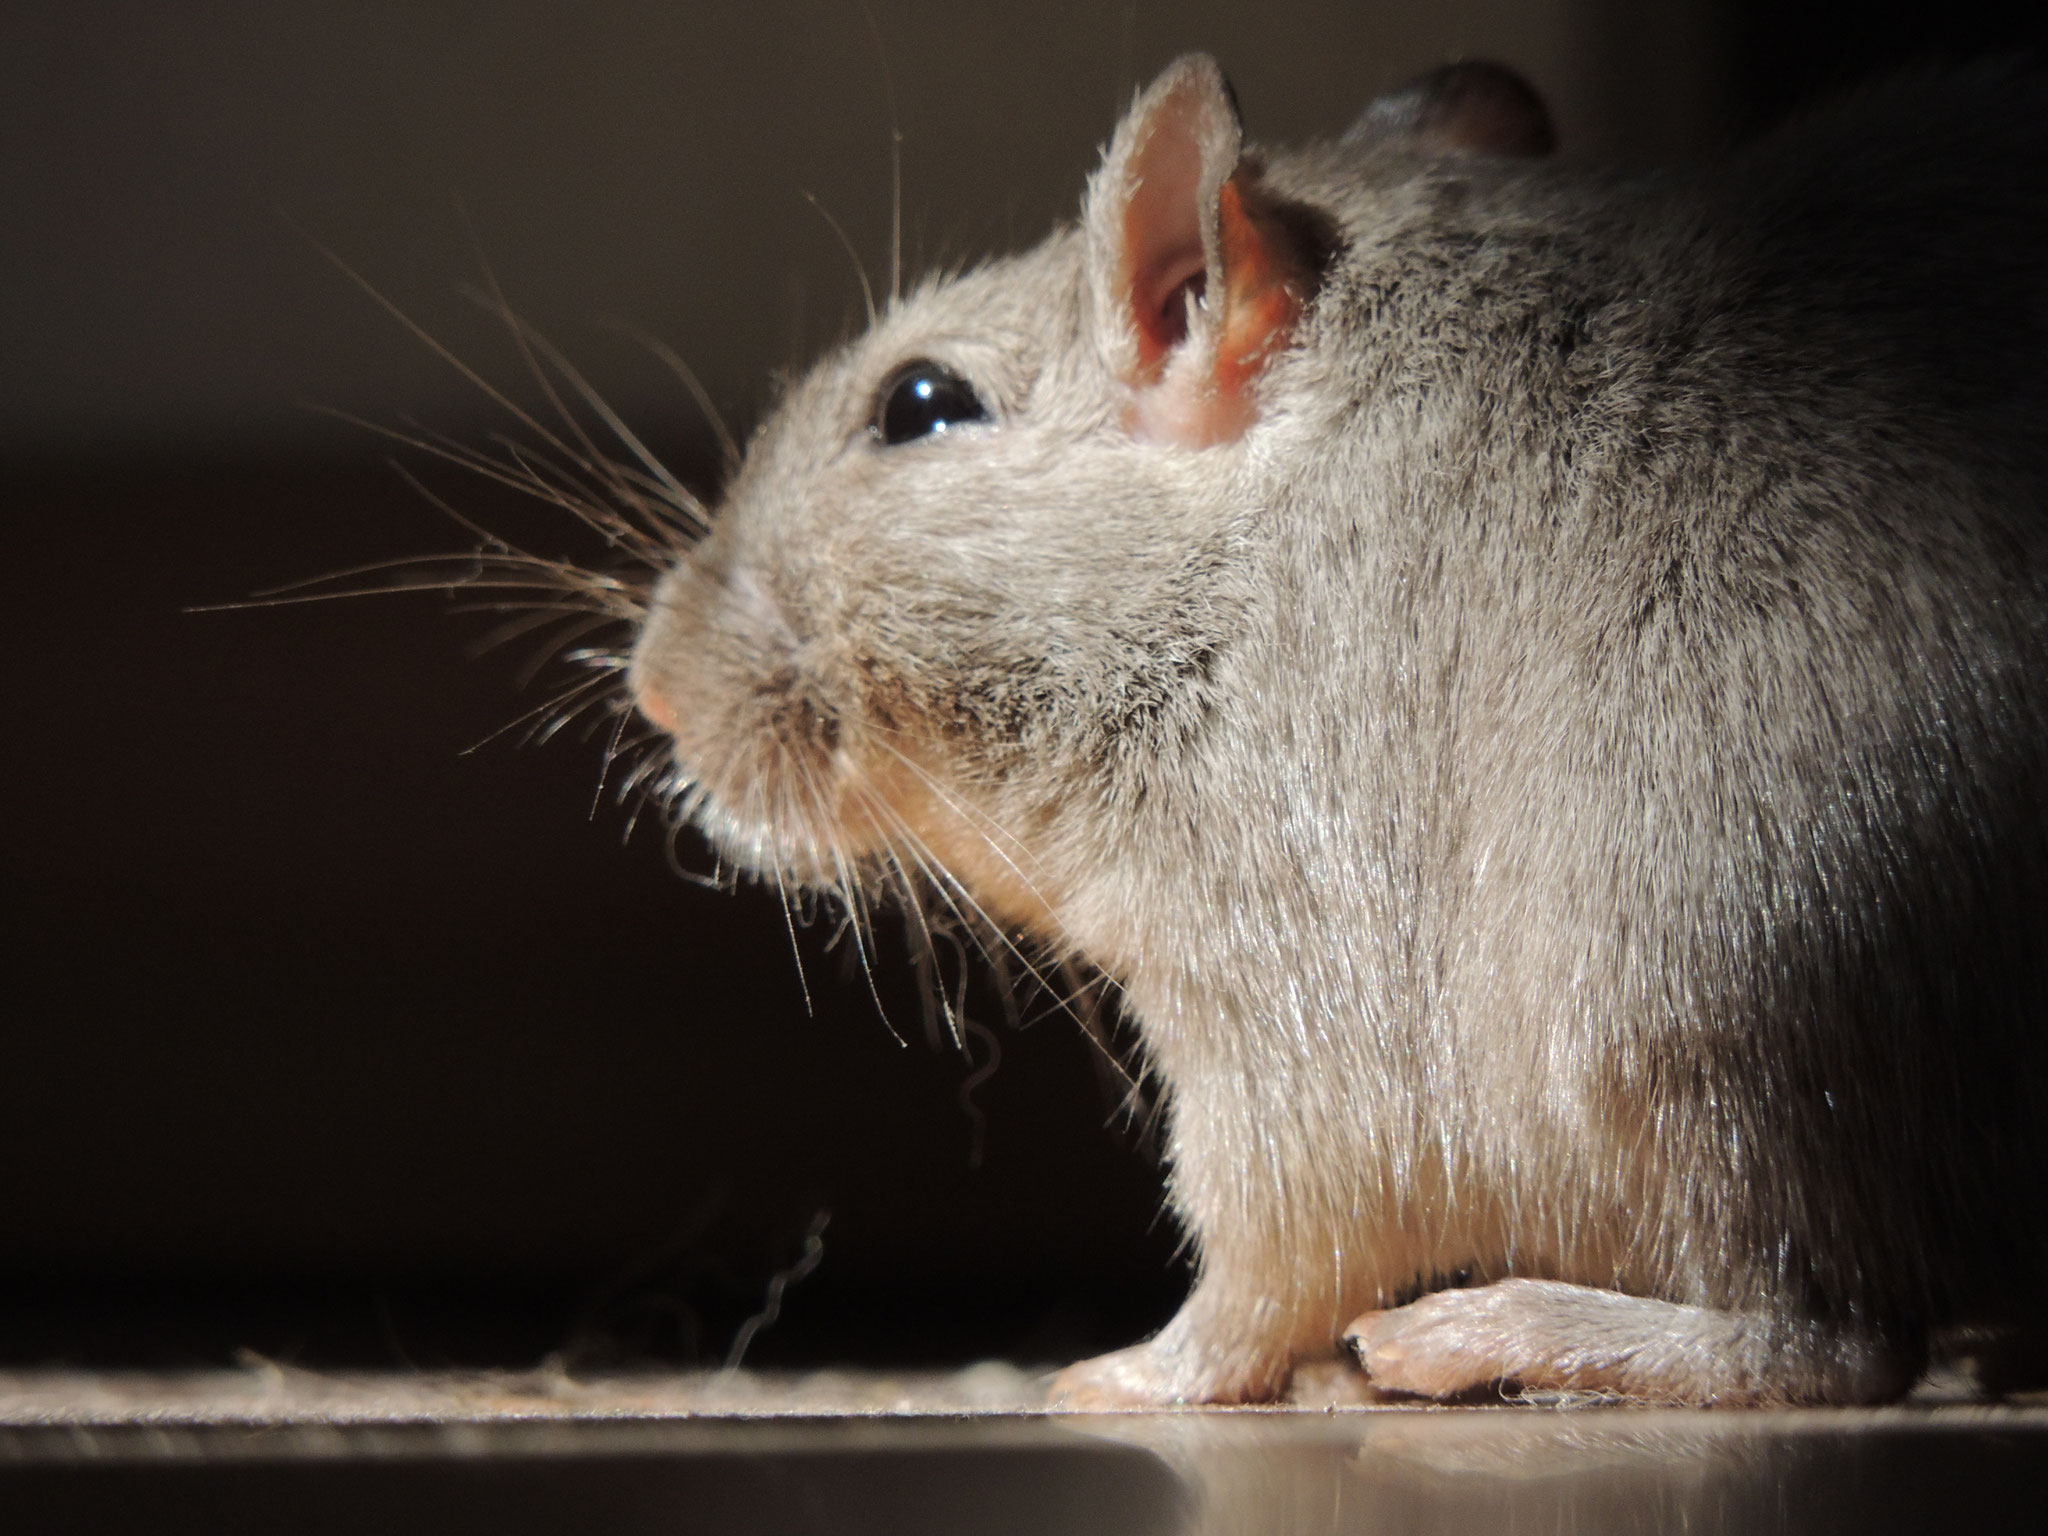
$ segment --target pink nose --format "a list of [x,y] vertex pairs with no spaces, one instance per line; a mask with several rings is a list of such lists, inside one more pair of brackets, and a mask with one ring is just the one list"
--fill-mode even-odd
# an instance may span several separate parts
[[640,713],[671,736],[677,731],[677,718],[672,708],[653,686],[642,683],[635,691],[635,703]]

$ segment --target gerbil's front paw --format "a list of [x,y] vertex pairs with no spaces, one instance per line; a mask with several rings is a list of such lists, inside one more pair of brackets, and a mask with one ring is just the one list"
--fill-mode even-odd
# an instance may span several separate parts
[[1158,1406],[1167,1401],[1162,1373],[1152,1359],[1149,1345],[1139,1345],[1075,1363],[1060,1371],[1054,1379],[1049,1397],[1052,1408],[1079,1412],[1097,1412]]
[[1050,1406],[1065,1411],[1094,1412],[1184,1406],[1219,1406],[1273,1400],[1285,1390],[1289,1375],[1286,1364],[1192,1358],[1163,1338],[1079,1362],[1058,1373],[1051,1387]]

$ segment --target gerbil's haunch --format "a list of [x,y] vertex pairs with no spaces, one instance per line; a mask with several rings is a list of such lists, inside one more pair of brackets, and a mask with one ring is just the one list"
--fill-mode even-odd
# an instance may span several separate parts
[[1193,1295],[1161,1335],[1061,1378],[1070,1404],[1236,1402],[1281,1394],[1296,1362],[1351,1347],[1380,1388],[1441,1396],[1499,1380],[1681,1402],[1871,1401],[1905,1389],[1938,1327],[2032,1309],[2043,1291],[2048,702],[2048,91],[2022,71],[1991,68],[1877,89],[1705,170],[1627,179],[1552,160],[1542,104],[1504,69],[1458,65],[1373,105],[1343,137],[1282,154],[1248,148],[1217,66],[1186,57],[1140,94],[1089,185],[1080,221],[1029,252],[919,287],[793,386],[754,441],[709,530],[658,584],[630,668],[640,706],[671,735],[691,814],[727,855],[758,872],[828,890],[888,871],[1121,988],[1168,1104],[1172,1200],[1201,1257]]

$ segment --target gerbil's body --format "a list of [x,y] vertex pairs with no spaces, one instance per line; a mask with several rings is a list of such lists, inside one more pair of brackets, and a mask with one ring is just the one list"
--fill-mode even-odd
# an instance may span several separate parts
[[[633,665],[641,705],[674,734],[700,822],[743,862],[820,885],[889,859],[1119,984],[1170,1105],[1171,1194],[1201,1253],[1195,1293],[1158,1339],[1067,1373],[1073,1402],[1267,1398],[1347,1333],[1379,1385],[1440,1394],[1499,1379],[1689,1401],[1865,1400],[1904,1389],[1937,1325],[2035,1304],[2048,1269],[2041,1093],[2048,1026],[2048,306],[2048,94],[2009,72],[1897,88],[1700,174],[1622,181],[1523,157],[1535,108],[1483,71],[1451,72],[1374,109],[1344,141],[1269,160],[1245,153],[1214,66],[1191,59],[1160,78],[1117,134],[1078,230],[910,297],[795,387],[755,443],[713,530],[660,586]],[[951,405],[949,421],[902,413],[911,362]]]

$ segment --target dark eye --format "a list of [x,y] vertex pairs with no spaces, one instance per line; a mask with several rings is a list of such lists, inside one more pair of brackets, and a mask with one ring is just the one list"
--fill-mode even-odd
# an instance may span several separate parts
[[988,420],[989,413],[969,381],[937,362],[919,359],[904,365],[891,375],[880,390],[869,433],[886,445],[893,446],[936,435],[963,424]]

